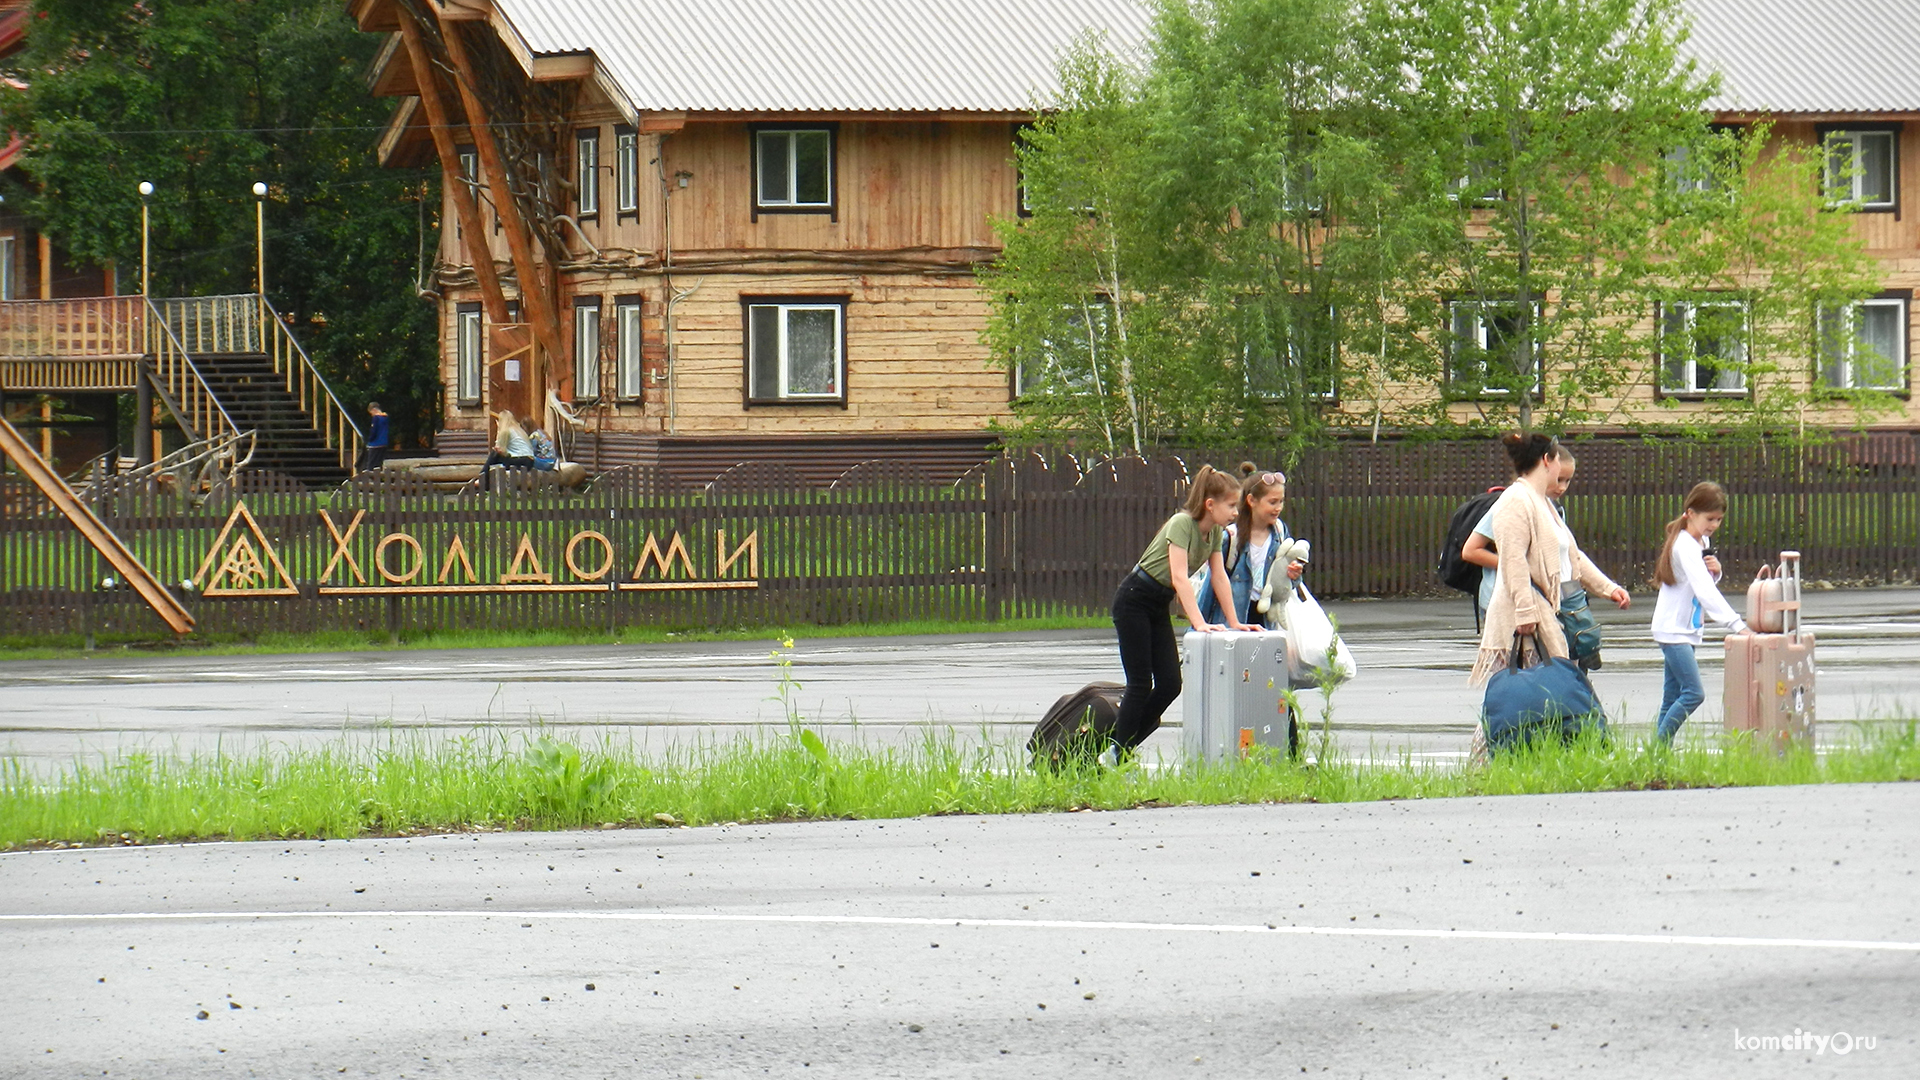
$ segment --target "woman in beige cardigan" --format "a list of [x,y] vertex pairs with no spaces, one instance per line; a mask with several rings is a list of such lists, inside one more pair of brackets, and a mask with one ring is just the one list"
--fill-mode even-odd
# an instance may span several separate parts
[[1558,474],[1558,445],[1551,437],[1538,433],[1530,435],[1510,434],[1502,438],[1518,477],[1495,504],[1491,521],[1500,568],[1498,584],[1488,610],[1480,650],[1469,682],[1476,687],[1509,664],[1516,634],[1526,639],[1528,649],[1536,631],[1549,656],[1568,657],[1570,652],[1558,619],[1563,581],[1578,581],[1590,594],[1607,597],[1623,608],[1629,603],[1628,592],[1601,573],[1583,553],[1547,498]]

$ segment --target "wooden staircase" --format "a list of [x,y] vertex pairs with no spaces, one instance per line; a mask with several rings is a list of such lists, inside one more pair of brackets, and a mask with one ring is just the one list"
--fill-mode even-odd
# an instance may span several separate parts
[[350,478],[352,461],[343,462],[336,448],[331,447],[295,394],[287,389],[269,354],[241,353],[197,354],[194,359],[207,385],[240,430],[253,430],[258,440],[250,467],[280,472],[299,480],[309,489],[332,488]]
[[265,297],[255,294],[155,299],[138,296],[0,302],[0,388],[8,392],[132,391],[143,378],[191,442],[251,431],[255,436],[254,465],[293,476],[311,488],[334,487],[351,476],[362,446],[362,434]]

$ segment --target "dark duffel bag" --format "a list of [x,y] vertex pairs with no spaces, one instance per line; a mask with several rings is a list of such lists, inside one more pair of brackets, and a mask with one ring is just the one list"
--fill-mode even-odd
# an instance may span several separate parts
[[1487,682],[1483,704],[1487,743],[1495,751],[1523,743],[1538,735],[1552,733],[1569,742],[1588,725],[1605,732],[1605,716],[1585,672],[1570,659],[1549,656],[1537,633],[1532,637],[1538,662],[1532,667],[1524,667],[1524,639],[1517,634],[1509,667],[1495,673]]
[[1111,744],[1124,685],[1098,681],[1059,698],[1037,724],[1027,745],[1036,766],[1057,768],[1074,763],[1091,765],[1102,750]]

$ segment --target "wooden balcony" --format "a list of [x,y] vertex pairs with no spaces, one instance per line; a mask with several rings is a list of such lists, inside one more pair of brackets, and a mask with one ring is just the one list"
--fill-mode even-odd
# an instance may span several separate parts
[[125,392],[135,389],[138,362],[146,352],[146,300],[141,295],[38,301],[0,301],[0,388],[8,392],[80,391]]

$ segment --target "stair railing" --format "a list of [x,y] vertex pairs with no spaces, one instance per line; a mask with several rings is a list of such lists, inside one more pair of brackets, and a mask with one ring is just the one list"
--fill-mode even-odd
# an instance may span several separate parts
[[192,354],[257,354],[267,352],[261,343],[259,302],[256,294],[227,294],[223,295],[160,298],[156,301],[169,328]]
[[283,378],[286,391],[295,398],[326,446],[335,452],[342,468],[352,473],[361,451],[364,435],[265,296],[258,294],[229,294],[210,296],[168,298],[160,301],[167,326],[185,343],[189,351],[198,354],[263,354],[269,356],[275,372]]
[[257,297],[261,325],[272,328],[265,333],[275,372],[283,374],[289,392],[294,394],[328,447],[336,451],[342,468],[351,474],[355,469],[364,440],[363,433],[265,296]]
[[148,299],[145,303],[147,354],[153,366],[151,374],[154,388],[192,441],[239,433],[239,429],[202,376],[184,343],[168,324],[164,314]]

